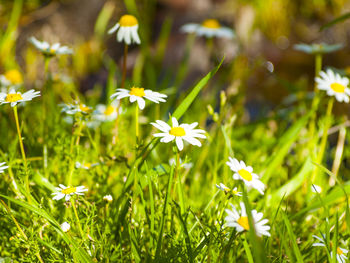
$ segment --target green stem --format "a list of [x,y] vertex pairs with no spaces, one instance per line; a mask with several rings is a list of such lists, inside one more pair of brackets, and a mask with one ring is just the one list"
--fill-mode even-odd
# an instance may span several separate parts
[[176,153],[176,173],[175,177],[176,176],[178,180],[178,191],[180,206],[181,210],[181,214],[183,214],[185,211],[184,197],[183,190],[180,173],[181,164],[180,163],[180,155],[178,150]]
[[135,103],[136,107],[135,108],[135,129],[136,143],[137,143],[139,136],[139,116],[138,103]]
[[[322,136],[320,146],[317,157],[316,162],[317,164],[321,164],[322,162],[326,146],[328,134],[328,130],[330,127],[332,123],[332,115],[331,117],[334,101],[334,97],[331,97],[328,102],[326,114],[325,118],[325,122]],[[315,179],[317,174],[318,169],[316,166],[313,172],[312,179],[311,181],[314,182]]]
[[76,209],[74,197],[72,199],[71,197],[71,202],[75,216],[77,220],[79,230],[82,238],[84,239],[84,233],[81,226],[79,217],[78,216],[77,209]]
[[122,76],[121,87],[123,89],[125,85],[126,74],[127,68],[127,60],[128,50],[128,46],[129,45],[125,44],[124,49],[123,66]]
[[[73,155],[74,143],[74,137],[72,137],[71,145],[70,148],[70,152],[71,158],[69,172],[68,182],[68,186],[72,185],[72,177],[74,169],[75,162],[74,161]],[[79,144],[80,140],[80,136],[83,125],[80,120],[79,122],[78,120],[78,127],[76,140],[75,144],[76,148]]]
[[28,202],[31,203],[30,192],[29,179],[29,175],[27,165],[27,161],[25,152],[24,148],[23,143],[21,132],[19,124],[19,120],[18,116],[17,105],[13,107],[13,108],[15,119],[18,136],[19,138],[20,148],[25,169],[25,181],[27,193]]

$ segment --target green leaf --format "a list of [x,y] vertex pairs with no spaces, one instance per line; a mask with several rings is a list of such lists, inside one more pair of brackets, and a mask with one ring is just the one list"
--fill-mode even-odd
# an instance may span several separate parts
[[350,12],[348,12],[341,16],[324,25],[320,28],[320,32],[321,31],[330,27],[338,23],[345,21],[345,20],[350,18]]
[[288,235],[289,235],[289,239],[292,244],[292,249],[293,247],[294,254],[296,258],[296,262],[304,263],[302,262],[304,262],[302,258],[301,253],[298,246],[296,242],[296,238],[293,231],[292,226],[287,216],[283,211],[282,213],[284,222],[287,229]]

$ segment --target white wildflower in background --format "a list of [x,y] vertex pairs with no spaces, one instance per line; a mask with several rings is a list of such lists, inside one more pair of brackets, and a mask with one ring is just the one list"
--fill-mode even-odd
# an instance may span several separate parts
[[77,161],[75,164],[75,167],[78,169],[83,168],[81,169],[89,170],[91,168],[99,165],[99,163],[84,163],[86,162],[81,163]]
[[103,201],[104,200],[108,202],[112,202],[113,201],[113,197],[110,195],[106,195],[103,197]]
[[244,162],[242,161],[239,162],[237,159],[229,157],[229,161],[227,162],[226,163],[234,173],[233,178],[233,179],[238,180],[243,180],[245,184],[248,188],[254,188],[259,191],[263,196],[264,193],[265,185],[259,180],[259,176],[257,174],[253,173],[253,168],[250,166],[246,166]]
[[45,41],[40,41],[35,38],[36,37],[31,37],[29,40],[34,46],[37,49],[44,55],[49,57],[57,55],[67,54],[71,54],[73,53],[71,49],[66,46],[61,46],[61,44],[60,43],[56,43],[51,45],[47,42]]
[[311,188],[312,192],[317,193],[321,193],[322,192],[322,188],[320,186],[313,184],[312,183]]
[[339,44],[329,45],[324,43],[312,44],[306,44],[300,43],[302,44],[296,44],[293,46],[295,50],[301,51],[310,54],[322,54],[334,52],[339,50],[343,48],[344,46],[343,44]]
[[[193,167],[193,163],[191,162],[184,162],[180,157],[180,166],[185,169],[191,169]],[[175,158],[170,158],[169,160],[169,164],[172,165],[176,165],[176,161]]]
[[59,187],[56,187],[57,192],[51,194],[54,195],[53,200],[59,200],[63,198],[65,198],[66,201],[69,201],[72,195],[84,195],[84,192],[88,191],[88,189],[84,187],[86,186],[71,187],[67,187],[62,184],[59,184]]
[[11,89],[8,93],[2,92],[0,94],[0,106],[1,104],[10,103],[11,105],[11,107],[13,107],[17,105],[17,103],[21,102],[30,101],[34,98],[40,96],[40,91],[30,90],[22,94],[21,92],[17,92],[13,89]]
[[98,121],[102,122],[106,122],[113,121],[117,118],[118,114],[120,114],[122,110],[120,107],[118,113],[118,103],[115,102],[115,101],[109,105],[99,104],[96,106],[96,110],[93,113],[93,118]]
[[84,104],[77,101],[73,101],[75,102],[72,104],[60,104],[59,106],[63,107],[61,111],[71,115],[74,115],[78,113],[87,114],[88,114],[92,113],[93,109],[91,107],[87,106]]
[[22,84],[23,82],[22,74],[16,69],[13,69],[6,71],[4,74],[0,75],[0,85],[1,87],[18,86]]
[[7,163],[4,162],[0,163],[0,173],[4,173],[4,170],[8,168],[10,166],[6,166],[6,164]]
[[180,31],[187,33],[194,33],[198,36],[204,36],[208,38],[215,37],[231,38],[231,40],[234,36],[234,32],[231,28],[221,26],[219,22],[215,19],[207,19],[202,22],[202,24],[198,24],[194,23],[187,24],[181,27]]
[[349,103],[350,90],[349,87],[348,89],[349,79],[345,77],[341,77],[338,73],[335,73],[331,70],[329,68],[326,72],[322,70],[319,74],[319,77],[316,77],[315,80],[317,83],[317,88],[321,90],[325,90],[329,96],[335,96],[336,100],[340,102],[344,102]]
[[234,195],[238,196],[242,196],[242,192],[238,192],[238,190],[236,186],[234,189],[232,189],[228,187],[222,183],[218,184],[220,185],[216,184],[216,187],[220,190],[221,190],[225,192],[225,194],[232,193]]
[[69,231],[71,227],[69,223],[67,222],[63,222],[60,226],[63,232],[68,232]]
[[[250,228],[245,206],[243,202],[240,202],[241,212],[241,213],[238,212],[235,207],[231,204],[232,210],[226,209],[225,210],[228,215],[225,218],[226,223],[228,227],[235,227],[237,232],[240,232],[249,230]],[[268,236],[270,236],[269,229],[270,231],[270,226],[266,225],[268,221],[268,219],[263,219],[263,215],[260,211],[259,214],[256,210],[252,210],[251,212],[253,223],[255,229],[255,233],[260,237],[263,235]]]
[[112,34],[118,30],[116,37],[117,37],[117,41],[120,42],[124,41],[128,46],[132,43],[140,44],[141,42],[137,31],[138,31],[139,24],[138,26],[138,21],[135,16],[129,15],[124,15],[120,18],[119,22],[114,25],[108,32],[108,34]]
[[116,94],[115,92],[112,96],[111,94],[111,99],[114,99],[119,100],[128,96],[131,103],[137,101],[138,105],[141,110],[143,110],[145,106],[145,102],[144,98],[156,103],[167,101],[164,99],[167,98],[167,95],[152,91],[153,90],[145,90],[144,88],[132,87],[130,90],[126,89],[117,89]]
[[[348,250],[343,248],[337,247],[336,251],[337,253],[336,258],[338,263],[345,263],[347,260],[346,254],[348,253]],[[312,236],[317,239],[317,240],[321,242],[319,242],[313,243],[312,246],[319,246],[326,247],[325,240],[326,238],[324,234],[320,234],[322,235],[322,238],[315,235]],[[331,258],[333,258],[333,251],[331,251],[330,256],[331,254]]]
[[165,122],[157,119],[156,123],[151,123],[153,126],[162,131],[161,133],[157,133],[152,136],[161,137],[160,142],[168,143],[175,140],[178,149],[181,151],[183,150],[183,139],[192,145],[201,146],[201,142],[196,138],[206,138],[205,134],[204,136],[205,131],[200,129],[193,129],[199,124],[197,122],[190,124],[182,124],[180,125],[175,117],[172,117],[172,127]]

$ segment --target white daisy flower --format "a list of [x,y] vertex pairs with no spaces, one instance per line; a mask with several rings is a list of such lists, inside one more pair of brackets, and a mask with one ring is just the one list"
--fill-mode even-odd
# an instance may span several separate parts
[[83,191],[84,192],[88,191],[88,189],[84,187],[86,186],[71,187],[67,187],[62,184],[59,184],[59,187],[56,187],[57,192],[51,194],[54,195],[53,200],[59,200],[63,198],[65,198],[66,201],[69,201],[72,195],[84,195]]
[[64,112],[71,115],[74,115],[78,113],[87,114],[92,113],[92,111],[93,111],[91,107],[87,106],[84,104],[77,101],[74,101],[74,104],[60,104],[59,106],[63,107],[62,108],[61,112]]
[[221,26],[219,22],[215,19],[207,19],[202,22],[202,24],[198,24],[194,23],[187,24],[181,27],[180,31],[187,33],[194,33],[198,36],[204,36],[208,38],[217,37],[230,38],[232,39],[235,35],[233,30],[227,27],[225,27]]
[[108,32],[108,34],[112,34],[118,30],[117,35],[117,41],[120,42],[124,41],[128,46],[132,43],[140,44],[141,42],[137,31],[138,31],[139,24],[138,26],[138,21],[135,16],[129,15],[124,15],[120,18],[119,22],[114,25]]
[[238,180],[243,180],[245,184],[248,188],[254,188],[259,191],[263,196],[264,194],[265,185],[259,180],[259,176],[257,174],[253,173],[253,168],[250,166],[246,166],[244,162],[242,161],[239,162],[237,159],[229,157],[229,161],[227,162],[226,163],[234,173],[233,178],[233,179]]
[[91,168],[99,165],[99,163],[81,163],[77,161],[75,164],[75,167],[78,169],[83,168],[81,169],[89,170]]
[[[106,122],[113,121],[117,118],[118,114],[118,103],[115,103],[115,100],[113,103],[109,105],[99,104],[96,106],[96,110],[94,111],[93,118],[98,121],[102,122]],[[119,110],[119,114],[120,114],[122,110],[120,107]]]
[[181,151],[183,150],[183,139],[189,143],[200,147],[202,143],[196,138],[206,138],[205,134],[204,136],[205,131],[200,129],[193,129],[199,124],[197,122],[190,124],[183,124],[179,125],[177,119],[174,117],[172,117],[172,127],[163,121],[157,119],[156,123],[151,123],[153,126],[162,131],[162,133],[157,133],[153,135],[156,137],[161,137],[160,142],[168,143],[175,140],[178,149]]
[[[231,204],[232,210],[226,209],[225,210],[228,215],[225,218],[226,223],[228,227],[235,227],[237,232],[240,232],[245,231],[250,229],[248,218],[246,211],[245,206],[243,202],[240,202],[241,212],[241,213],[238,212],[235,207]],[[268,219],[263,219],[263,215],[260,211],[259,214],[256,210],[252,210],[251,213],[255,229],[255,233],[260,237],[263,235],[267,236],[271,236],[270,235],[269,231],[271,226],[265,225],[268,221]]]
[[144,98],[156,103],[167,101],[164,99],[167,98],[167,95],[152,91],[153,90],[144,90],[144,88],[132,87],[131,90],[123,89],[117,89],[116,93],[112,94],[111,99],[115,98],[115,99],[119,100],[128,96],[131,103],[137,101],[138,105],[141,110],[143,110],[145,106],[145,102]]
[[9,89],[11,90],[7,93],[3,92],[0,93],[0,104],[11,103],[11,107],[13,107],[17,105],[17,103],[21,102],[30,101],[34,98],[40,96],[40,91],[36,91],[33,89],[26,92],[22,94],[21,92],[17,92],[13,89]]
[[236,186],[234,189],[232,189],[228,187],[222,183],[218,184],[220,185],[216,184],[216,187],[220,190],[221,190],[225,192],[225,194],[232,193],[234,195],[238,196],[242,196],[242,192],[238,192],[238,190]]
[[325,90],[329,96],[335,96],[337,100],[336,101],[349,103],[350,89],[347,87],[349,83],[349,79],[345,77],[341,77],[338,73],[334,73],[332,70],[328,69],[326,72],[322,71],[319,73],[320,77],[316,77],[315,80],[317,83],[317,88],[321,90]]
[[108,202],[112,202],[113,201],[113,197],[111,195],[107,195],[103,197],[103,201],[104,200]]
[[63,222],[60,226],[63,232],[68,232],[69,231],[71,227],[69,223],[67,222]]
[[315,193],[321,193],[322,192],[322,188],[320,186],[313,184],[311,186],[311,191]]
[[61,46],[60,43],[56,43],[51,45],[47,42],[45,41],[40,41],[35,38],[36,37],[31,37],[29,40],[35,47],[36,48],[45,56],[51,57],[52,56],[66,54],[71,54],[73,53],[71,49],[66,46]]
[[6,71],[4,74],[0,75],[0,86],[5,87],[14,86],[18,86],[22,84],[23,82],[23,78],[21,72],[16,69],[13,69]]
[[4,170],[8,168],[10,166],[6,166],[6,164],[7,163],[4,162],[0,163],[0,173],[4,173]]
[[[336,258],[338,263],[345,263],[348,258],[347,259],[346,255],[348,252],[348,250],[343,248],[337,247],[336,252],[337,250],[337,253]],[[317,240],[321,242],[319,242],[313,243],[312,246],[319,246],[326,247],[325,240],[326,238],[324,234],[320,234],[322,235],[322,238],[315,235],[312,236],[317,239]],[[330,256],[331,254],[331,258],[333,258],[333,251],[331,251]],[[332,242],[331,245],[332,247]]]

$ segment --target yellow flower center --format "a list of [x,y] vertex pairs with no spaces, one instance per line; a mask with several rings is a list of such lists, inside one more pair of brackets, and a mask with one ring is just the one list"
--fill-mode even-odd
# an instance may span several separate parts
[[338,246],[337,249],[337,253],[338,255],[342,255],[343,253],[343,252]]
[[138,25],[138,21],[134,16],[130,15],[124,15],[120,18],[119,23],[121,27],[131,27],[137,25]]
[[226,192],[227,194],[230,190],[230,188],[226,187],[224,187],[225,194]]
[[105,113],[103,114],[108,116],[114,113],[115,108],[112,106],[108,106],[104,112]]
[[19,84],[23,82],[21,73],[17,70],[15,69],[11,69],[13,70],[6,71],[4,75],[8,81],[9,80],[12,84]]
[[50,55],[51,54],[55,54],[56,52],[56,50],[51,48],[49,50]]
[[249,230],[249,225],[248,218],[247,216],[244,216],[240,217],[237,221],[237,223],[241,226],[246,230]]
[[338,93],[344,93],[345,89],[345,86],[341,84],[337,83],[332,83],[330,86],[332,90]]
[[234,190],[232,190],[232,193],[235,195],[239,194],[238,193],[238,191]]
[[62,190],[62,193],[66,195],[76,192],[77,188],[75,187],[69,187],[67,188]]
[[5,99],[6,102],[16,102],[23,99],[23,98],[20,93],[17,93],[13,94],[8,94]]
[[186,135],[186,134],[185,130],[181,127],[174,127],[170,130],[169,134],[176,136],[182,136]]
[[141,97],[145,96],[144,88],[142,88],[132,87],[130,92],[128,93],[131,95],[132,95],[136,96]]
[[89,169],[90,169],[92,164],[90,163],[86,163],[84,166]]
[[212,29],[216,29],[220,28],[220,23],[215,19],[209,19],[205,20],[202,24],[202,26],[208,28]]
[[240,169],[238,172],[238,173],[243,179],[247,181],[251,181],[252,179],[252,174],[246,170],[244,169]]
[[82,112],[89,113],[91,110],[89,107],[83,104],[79,104],[79,108]]

